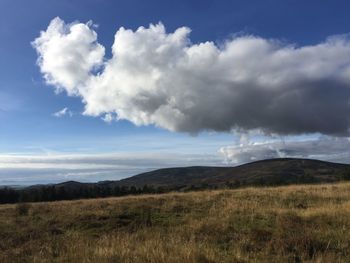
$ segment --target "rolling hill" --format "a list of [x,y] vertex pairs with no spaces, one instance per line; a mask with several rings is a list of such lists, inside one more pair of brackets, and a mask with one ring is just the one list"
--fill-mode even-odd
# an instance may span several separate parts
[[228,184],[248,184],[261,185],[259,184],[277,185],[297,183],[305,183],[334,182],[345,178],[350,172],[350,165],[322,161],[309,159],[282,158],[278,159],[271,159],[254,162],[234,167],[205,167],[201,166],[195,167],[185,167],[161,169],[137,175],[114,182],[109,182],[112,184],[141,187],[145,185],[162,186],[170,187],[196,185],[194,186],[206,185],[219,187]]

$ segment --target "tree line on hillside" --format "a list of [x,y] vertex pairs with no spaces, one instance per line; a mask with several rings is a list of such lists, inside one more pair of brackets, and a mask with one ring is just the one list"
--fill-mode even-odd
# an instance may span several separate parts
[[174,191],[181,191],[185,192],[190,191],[196,191],[212,189],[225,188],[233,189],[243,185],[238,179],[232,182],[226,182],[223,186],[211,185],[205,183],[198,185],[178,185],[169,187],[161,186],[155,187],[151,185],[144,185],[143,187],[127,186],[114,186],[106,185],[80,186],[76,187],[54,185],[46,186],[32,187],[21,189],[16,189],[9,187],[0,188],[0,204],[11,203],[39,202],[69,200],[96,198],[113,197],[117,197],[129,195],[154,194],[159,194]]
[[240,181],[236,180],[232,182],[226,182],[224,185],[220,186],[203,183],[199,185],[180,185],[164,187],[166,186],[159,186],[155,187],[151,185],[144,185],[143,187],[127,186],[94,185],[92,186],[73,186],[75,187],[54,185],[46,186],[32,187],[21,189],[16,189],[9,187],[0,188],[0,204],[11,203],[39,202],[69,200],[96,198],[113,197],[117,197],[129,195],[154,194],[159,194],[174,191],[181,191],[185,192],[190,191],[197,191],[209,189],[228,188],[233,189],[243,185]]
[[32,202],[51,201],[68,200],[92,198],[107,197],[144,194],[148,194],[163,193],[172,190],[178,190],[175,188],[171,189],[162,187],[145,186],[141,188],[137,188],[133,186],[130,187],[126,186],[113,186],[115,187],[101,185],[74,187],[57,186],[53,185],[49,186],[44,186],[20,189],[15,189],[8,187],[0,188],[0,203],[4,204],[5,203]]

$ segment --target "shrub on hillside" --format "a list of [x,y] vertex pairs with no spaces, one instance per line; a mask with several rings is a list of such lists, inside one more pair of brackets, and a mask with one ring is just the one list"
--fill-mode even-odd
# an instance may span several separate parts
[[16,214],[19,216],[23,216],[28,215],[29,211],[31,207],[31,205],[27,203],[20,203],[16,205]]

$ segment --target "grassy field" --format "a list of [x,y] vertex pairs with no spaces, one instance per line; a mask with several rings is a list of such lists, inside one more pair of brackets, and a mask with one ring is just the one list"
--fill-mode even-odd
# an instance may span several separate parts
[[235,190],[224,190],[137,196],[115,198],[12,205],[0,205],[0,262],[163,262],[198,262],[202,263],[213,262],[350,262],[350,182],[326,185],[277,187],[273,188],[250,188]]

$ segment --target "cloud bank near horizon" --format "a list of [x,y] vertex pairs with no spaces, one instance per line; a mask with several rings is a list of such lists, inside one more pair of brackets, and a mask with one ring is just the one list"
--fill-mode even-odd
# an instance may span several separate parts
[[261,142],[251,141],[249,139],[239,144],[230,146],[220,147],[219,152],[224,159],[226,164],[236,165],[265,159],[280,158],[301,158],[314,159],[344,163],[350,163],[350,138],[338,138],[326,136],[322,136],[318,138],[310,138],[303,140],[273,140]]
[[301,47],[255,36],[241,36],[228,39],[220,45],[213,42],[191,43],[189,36],[191,30],[186,27],[180,27],[171,33],[167,33],[163,24],[151,25],[147,28],[141,27],[134,31],[122,27],[116,31],[111,58],[105,58],[105,49],[97,40],[97,35],[91,22],[67,24],[59,18],[54,18],[44,32],[31,43],[38,53],[38,64],[47,83],[56,87],[57,91],[66,91],[68,95],[80,97],[85,106],[84,115],[101,117],[108,121],[124,119],[138,125],[154,125],[172,131],[195,133],[206,130],[211,131],[243,131],[258,130],[266,134],[292,135],[311,133],[318,133],[335,136],[348,136],[350,132],[350,38],[345,35],[331,37],[318,44]]
[[217,154],[189,154],[146,152],[130,152],[126,153],[90,154],[53,154],[49,155],[41,154],[32,155],[28,154],[0,154],[0,185],[28,185],[42,183],[54,183],[72,180],[87,182],[94,182],[104,180],[117,180],[145,172],[161,168],[201,165],[218,165],[222,164],[222,158]]

